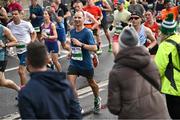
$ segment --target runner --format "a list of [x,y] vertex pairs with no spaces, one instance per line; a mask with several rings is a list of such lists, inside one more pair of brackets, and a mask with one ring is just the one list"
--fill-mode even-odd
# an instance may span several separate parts
[[94,74],[94,70],[92,65],[90,53],[88,52],[93,51],[94,53],[97,49],[97,45],[95,43],[92,32],[88,29],[84,27],[84,18],[85,16],[83,12],[81,11],[79,11],[75,13],[74,17],[75,29],[73,29],[70,31],[71,39],[71,50],[72,48],[70,63],[68,70],[68,79],[70,82],[74,91],[76,96],[78,97],[78,95],[76,89],[76,83],[77,77],[81,75],[81,76],[86,77],[90,87],[91,87],[94,94],[94,113],[98,113],[100,112],[101,104],[101,99],[99,96],[99,89],[98,85],[94,79],[93,78]]
[[13,10],[12,13],[13,17],[13,21],[8,24],[7,26],[11,31],[12,33],[16,38],[18,42],[18,45],[16,47],[17,53],[19,60],[19,64],[18,73],[20,77],[21,86],[23,87],[26,83],[27,78],[26,75],[26,50],[27,52],[26,48],[27,44],[29,44],[31,42],[35,41],[36,37],[36,32],[35,32],[33,27],[31,23],[23,20],[21,18],[21,14],[20,16],[21,11],[17,10]]
[[[83,10],[88,12],[92,14],[95,18],[95,19],[99,21],[99,23],[102,23],[100,22],[103,18],[103,15],[101,9],[99,7],[95,6],[93,0],[87,0],[87,4],[83,9]],[[93,33],[96,38],[96,41],[98,45],[98,49],[97,54],[101,54],[102,52],[102,48],[101,50],[102,45],[102,41],[100,37],[100,28],[99,27],[95,29],[94,28]]]
[[57,33],[55,24],[51,22],[50,17],[50,12],[46,10],[44,12],[44,22],[41,27],[42,31],[42,35],[41,40],[46,40],[44,41],[49,53],[50,61],[48,62],[51,62],[51,58],[58,72],[62,71],[61,70],[61,66],[58,60],[58,50],[59,52],[57,41]]
[[64,13],[64,23],[66,34],[68,30],[68,28],[67,24],[68,26],[67,22],[67,18],[71,16],[71,14],[68,9],[66,5],[63,4],[61,0],[54,0],[55,3],[58,4],[59,8],[57,9],[62,9],[62,10]]
[[[78,2],[78,1],[74,4],[75,10],[76,12],[81,11],[83,11],[84,14],[85,14],[85,18],[84,25],[85,27],[91,29],[92,31],[97,28],[99,27],[99,23],[94,17],[92,14],[86,11],[84,11],[83,10],[83,6],[82,2]],[[92,58],[94,68],[96,68],[98,66],[99,62],[99,61],[98,57],[96,53],[92,52],[91,56]]]
[[108,29],[112,30],[113,28],[114,27],[115,27],[115,31],[113,37],[113,43],[112,41],[113,45],[113,53],[115,56],[116,52],[116,49],[120,48],[117,46],[119,46],[119,42],[118,38],[119,40],[119,35],[124,27],[128,25],[129,19],[131,15],[131,13],[124,8],[124,0],[119,0],[117,4],[117,10],[114,11],[114,20],[110,28]]
[[70,51],[69,45],[68,44],[66,40],[66,32],[64,22],[65,21],[64,17],[64,13],[63,9],[58,6],[60,5],[54,2],[51,4],[51,11],[52,15],[51,13],[52,22],[56,25],[56,28],[58,36],[57,40],[58,38],[59,42],[58,40],[59,53],[60,51],[60,42],[62,47],[62,48],[67,50]]
[[94,0],[95,5],[99,7],[101,10],[103,15],[103,19],[101,21],[101,26],[103,29],[109,44],[109,47],[108,52],[112,52],[112,48],[111,39],[108,29],[107,14],[107,12],[111,12],[112,11],[111,7],[107,1],[108,0]]
[[5,78],[4,72],[6,68],[7,64],[7,52],[6,48],[8,47],[15,46],[17,44],[17,40],[16,39],[12,34],[10,30],[4,26],[0,24],[0,85],[1,87],[5,87],[13,89],[17,91],[21,90],[20,89],[20,87],[15,84],[17,83],[15,83],[11,80]]
[[132,25],[136,30],[138,33],[140,42],[139,40],[139,44],[142,45],[143,45],[147,47],[147,49],[152,49],[157,43],[155,38],[150,28],[145,27],[142,23],[143,17],[143,13],[142,13],[139,11],[135,10],[131,15],[130,21],[132,24]]

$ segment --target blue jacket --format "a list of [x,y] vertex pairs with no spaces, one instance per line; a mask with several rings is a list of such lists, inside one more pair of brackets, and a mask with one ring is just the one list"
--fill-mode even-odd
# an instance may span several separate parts
[[31,73],[30,75],[30,79],[26,86],[20,90],[19,95],[19,103],[18,105],[20,114],[22,119],[81,119],[81,117],[80,106],[78,100],[76,99],[70,86],[68,80],[66,80],[66,74],[53,71],[44,71],[46,72],[41,72]]
[[[43,21],[43,11],[42,7],[38,4],[34,7],[32,5],[29,7],[30,11],[29,9],[30,13],[30,19],[33,26],[34,27],[40,27]],[[36,18],[34,19],[32,18],[32,14],[35,14],[36,16]]]

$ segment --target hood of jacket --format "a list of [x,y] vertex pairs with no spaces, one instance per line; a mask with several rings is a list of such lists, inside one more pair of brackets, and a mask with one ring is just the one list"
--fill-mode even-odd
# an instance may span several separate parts
[[122,65],[131,67],[136,69],[141,68],[141,69],[145,67],[149,64],[151,59],[150,56],[149,52],[147,51],[145,47],[141,46],[140,47],[138,46],[134,46],[136,47],[131,47],[123,49],[121,49],[115,58],[115,61],[114,62]]
[[30,74],[31,78],[31,80],[40,80],[38,81],[51,91],[65,91],[68,87],[69,89],[69,83],[67,79],[66,78],[66,73],[62,72],[50,71],[46,71],[42,72],[38,72],[32,73]]

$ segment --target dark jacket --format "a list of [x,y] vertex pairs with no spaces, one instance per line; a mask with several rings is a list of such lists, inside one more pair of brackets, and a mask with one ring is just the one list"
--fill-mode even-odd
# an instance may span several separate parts
[[[33,26],[34,27],[40,27],[43,22],[43,11],[42,7],[38,4],[34,7],[32,5],[29,7],[30,11],[29,9],[30,13],[30,19]],[[32,18],[32,14],[35,14],[36,16],[36,18],[34,19]]]
[[30,74],[31,79],[30,80],[27,84],[19,93],[19,103],[18,105],[20,113],[22,119],[81,119],[81,115],[79,103],[78,103],[77,99],[75,99],[73,92],[69,84],[68,80],[66,80],[66,74],[53,71],[47,71],[45,72],[38,72]]
[[166,103],[163,96],[146,80],[138,73],[134,70],[132,68],[126,67],[129,66],[138,69],[138,68],[142,70],[148,75],[155,80],[160,84],[160,76],[157,70],[155,65],[152,61],[148,52],[144,47],[132,47],[130,48],[122,49],[117,55],[115,59],[115,64],[112,69],[109,75],[108,97],[108,107],[111,113],[117,115],[121,119],[155,119],[162,118],[160,119],[169,118],[169,115],[166,107]]

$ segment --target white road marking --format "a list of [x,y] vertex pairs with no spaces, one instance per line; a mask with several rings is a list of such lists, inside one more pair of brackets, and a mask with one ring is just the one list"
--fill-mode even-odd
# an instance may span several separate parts
[[[87,97],[93,94],[93,92],[90,92],[88,93],[77,97],[80,99]],[[99,91],[99,92],[105,90],[104,88],[100,88]]]
[[[82,95],[88,92],[92,91],[90,87],[90,86],[83,88],[78,90],[77,93],[78,91],[78,96]],[[103,81],[99,83],[98,82],[99,88],[109,85],[108,84],[108,80],[104,80],[106,81]]]

